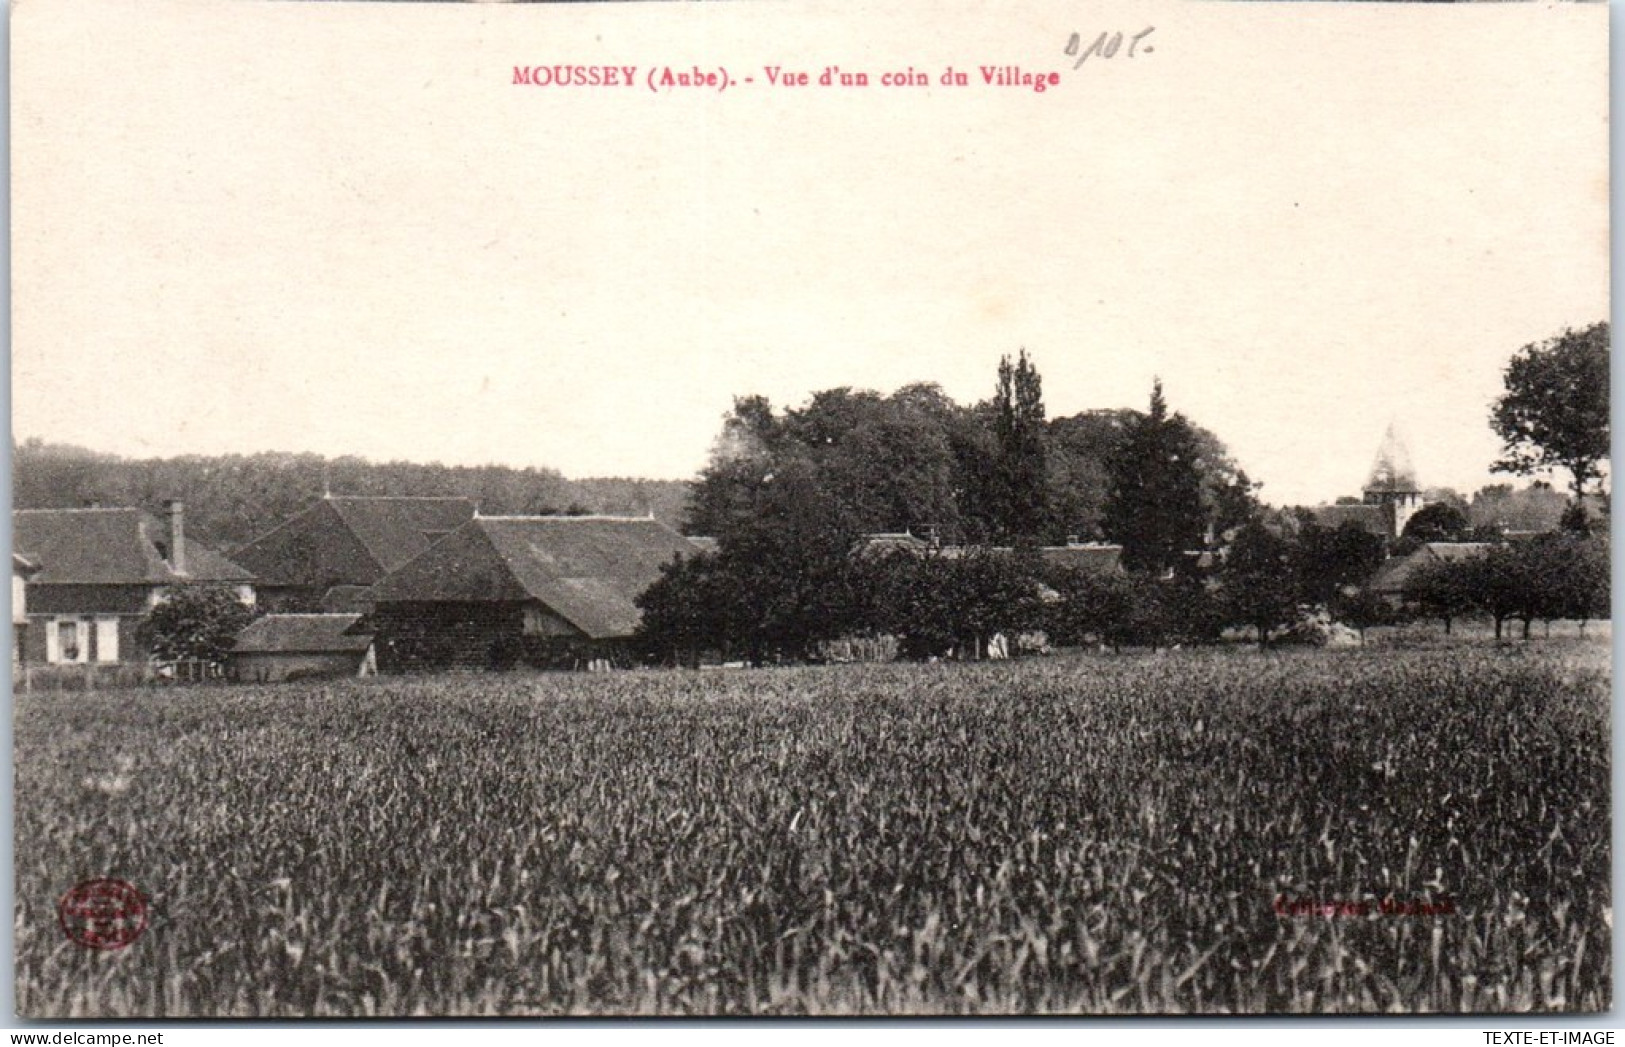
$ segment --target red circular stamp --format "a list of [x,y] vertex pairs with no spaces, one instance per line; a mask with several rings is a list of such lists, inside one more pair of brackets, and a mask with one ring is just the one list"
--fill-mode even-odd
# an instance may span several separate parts
[[80,946],[102,950],[113,950],[131,945],[148,927],[148,900],[131,884],[121,879],[103,878],[83,882],[68,890],[58,902],[59,921],[66,935]]

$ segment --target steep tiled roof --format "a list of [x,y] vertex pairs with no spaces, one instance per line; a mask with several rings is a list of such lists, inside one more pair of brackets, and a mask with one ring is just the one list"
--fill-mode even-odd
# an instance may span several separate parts
[[633,600],[659,577],[661,567],[677,556],[693,555],[698,549],[676,531],[653,519],[593,516],[561,517],[477,517],[373,587],[369,597],[376,604],[399,602],[540,602],[591,639],[630,636],[641,617]]
[[235,653],[362,653],[371,645],[371,637],[366,635],[349,635],[344,632],[360,619],[360,614],[272,614],[255,620],[238,634],[234,648]]
[[432,542],[466,523],[474,516],[475,508],[471,500],[457,497],[332,497],[327,500],[367,550],[386,571],[395,569],[417,556]]
[[1312,509],[1317,523],[1324,528],[1334,530],[1347,523],[1380,537],[1390,536],[1390,509],[1382,505],[1353,504],[1319,506]]
[[233,555],[270,585],[305,586],[325,590],[335,585],[370,585],[423,552],[435,541],[471,520],[476,509],[470,500],[457,497],[326,497],[244,546]]
[[1459,562],[1485,555],[1495,546],[1489,543],[1428,543],[1406,556],[1393,558],[1385,562],[1379,569],[1369,585],[1376,592],[1395,594],[1402,593],[1410,579],[1426,564],[1449,562]]
[[190,538],[186,543],[185,574],[177,574],[161,554],[158,545],[167,539],[167,527],[152,515],[136,508],[18,510],[13,513],[13,549],[41,567],[30,580],[34,584],[66,583],[79,584],[164,584],[188,581],[248,582],[254,578],[250,571]]

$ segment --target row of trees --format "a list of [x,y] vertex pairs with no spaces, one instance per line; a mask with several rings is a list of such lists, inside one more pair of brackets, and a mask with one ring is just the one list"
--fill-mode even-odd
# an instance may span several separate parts
[[639,601],[644,613],[640,636],[650,656],[667,661],[688,661],[707,651],[754,662],[813,659],[829,641],[856,636],[893,636],[907,658],[979,654],[993,635],[1042,631],[1053,642],[1152,645],[1215,641],[1226,627],[1253,627],[1262,643],[1296,622],[1303,604],[1331,603],[1375,621],[1382,611],[1363,609],[1347,592],[1368,579],[1382,561],[1382,541],[1359,529],[1325,530],[1312,524],[1278,529],[1255,522],[1242,528],[1221,564],[1193,562],[1179,572],[1092,570],[1047,562],[1036,548],[894,551],[882,556],[834,546],[789,565],[756,549],[732,546],[672,564]]
[[777,412],[762,396],[738,398],[695,489],[686,532],[716,537],[725,547],[760,544],[765,529],[804,535],[819,532],[844,549],[861,533],[910,531],[949,543],[982,545],[1059,544],[1074,536],[1123,543],[1125,562],[1136,568],[1163,570],[1178,564],[1186,550],[1202,547],[1207,530],[1236,526],[1256,508],[1252,484],[1213,435],[1167,407],[1159,382],[1146,412],[1110,409],[1046,420],[1040,375],[1026,353],[1000,361],[994,396],[974,406],[960,406],[932,384],[909,385],[888,396],[843,387],[815,393],[805,406]]
[[1041,632],[1053,643],[1159,646],[1216,642],[1227,629],[1249,629],[1261,647],[1285,636],[1317,643],[1328,639],[1310,609],[1360,631],[1420,614],[1444,620],[1480,614],[1493,618],[1499,640],[1504,622],[1522,620],[1526,639],[1533,621],[1602,618],[1609,614],[1609,554],[1606,539],[1564,533],[1553,534],[1425,566],[1408,579],[1402,602],[1374,593],[1368,585],[1384,561],[1381,539],[1356,528],[1291,527],[1255,519],[1235,533],[1220,562],[1168,575],[1144,572],[1094,571],[1049,564],[1033,549],[842,555],[824,560],[813,570],[779,574],[771,563],[722,550],[675,563],[639,601],[644,613],[640,636],[648,656],[665,662],[690,663],[706,652],[753,662],[813,660],[830,641],[857,636],[893,636],[903,657],[979,656],[992,636]]
[[1493,547],[1482,553],[1424,564],[1405,582],[1405,601],[1424,613],[1442,620],[1448,633],[1454,619],[1474,615],[1490,617],[1499,640],[1506,622],[1521,621],[1524,639],[1529,637],[1533,621],[1577,620],[1583,623],[1610,615],[1610,558],[1606,537],[1565,532],[1539,536],[1531,540]]

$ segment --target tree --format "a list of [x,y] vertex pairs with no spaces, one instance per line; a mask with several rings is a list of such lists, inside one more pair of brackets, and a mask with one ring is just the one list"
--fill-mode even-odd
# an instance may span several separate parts
[[1571,504],[1561,492],[1553,490],[1548,482],[1537,480],[1521,490],[1516,490],[1509,484],[1487,485],[1474,494],[1468,512],[1469,523],[1476,529],[1494,529],[1502,531],[1541,532],[1559,529],[1562,517]]
[[1258,521],[1243,526],[1232,541],[1220,572],[1220,578],[1229,620],[1234,624],[1250,626],[1255,630],[1260,649],[1266,647],[1272,632],[1290,625],[1295,619],[1300,595],[1295,560],[1296,552],[1293,542],[1275,533]]
[[1036,541],[1045,525],[1048,486],[1045,439],[1046,431],[1040,376],[1023,349],[1014,365],[1008,356],[1001,357],[995,401],[995,432],[998,448],[995,491],[998,501],[995,519],[1002,541]]
[[739,635],[752,662],[781,657],[803,658],[821,641],[838,637],[850,629],[855,605],[849,577],[850,555],[858,536],[821,483],[816,467],[799,454],[780,461],[757,482],[751,493],[751,512],[717,535],[723,570],[737,606]]
[[1353,627],[1359,633],[1361,644],[1365,644],[1366,630],[1370,627],[1389,624],[1397,618],[1395,611],[1383,597],[1366,587],[1345,589],[1336,594],[1328,605],[1328,611],[1335,620]]
[[1467,516],[1462,510],[1447,502],[1437,502],[1423,507],[1410,518],[1403,531],[1403,536],[1423,542],[1444,542],[1460,540],[1469,527]]
[[1501,641],[1505,622],[1517,616],[1525,619],[1525,639],[1528,635],[1528,625],[1539,602],[1538,588],[1540,580],[1535,560],[1530,557],[1526,548],[1497,546],[1484,555],[1471,557],[1453,565],[1470,607],[1488,613],[1493,621],[1495,640]]
[[1347,589],[1364,586],[1382,564],[1385,553],[1383,539],[1350,522],[1331,529],[1321,527],[1311,520],[1303,525],[1293,549],[1295,567],[1303,597],[1313,602],[1328,605]]
[[816,395],[807,408],[787,413],[786,429],[818,464],[824,485],[856,531],[912,531],[916,533],[958,533],[958,511],[954,491],[954,455],[938,418],[909,400],[840,390]]
[[1570,619],[1585,623],[1593,617],[1607,617],[1610,576],[1607,540],[1570,533],[1553,533],[1519,543],[1513,550],[1516,576],[1524,591],[1516,613],[1523,623],[1523,638],[1528,639],[1532,621],[1537,618],[1547,623],[1559,619]]
[[643,613],[635,636],[646,655],[668,664],[698,667],[702,653],[711,649],[726,657],[730,640],[738,631],[739,615],[737,595],[716,553],[703,553],[685,558],[677,558],[663,566],[660,577],[634,601]]
[[255,612],[242,602],[231,586],[198,584],[176,587],[144,617],[139,628],[155,659],[166,664],[189,659],[214,665],[222,665],[234,645],[237,634],[255,618]]
[[1132,570],[1162,571],[1181,566],[1185,552],[1202,547],[1206,519],[1198,461],[1199,451],[1192,427],[1179,413],[1169,415],[1159,379],[1154,385],[1148,413],[1135,420],[1111,466],[1112,486],[1103,513],[1103,528],[1108,536],[1123,545],[1122,563]]
[[709,461],[694,486],[683,530],[689,535],[719,536],[754,514],[754,494],[764,478],[772,473],[779,426],[769,402],[760,396],[735,397],[732,411],[724,417],[722,430],[713,444]]
[[1072,567],[1054,568],[1046,573],[1045,582],[1059,594],[1061,599],[1047,608],[1046,627],[1056,642],[1066,645],[1077,645],[1088,641],[1107,642],[1115,627],[1128,617],[1133,596],[1129,577],[1115,572],[1098,572]]
[[1472,611],[1475,607],[1475,581],[1464,567],[1472,561],[1437,561],[1421,565],[1404,583],[1404,599],[1428,616],[1441,618],[1447,635],[1451,634],[1453,620]]
[[1573,503],[1581,506],[1591,484],[1601,477],[1610,448],[1609,399],[1609,324],[1601,322],[1581,330],[1568,329],[1548,341],[1523,346],[1509,363],[1504,374],[1505,392],[1492,409],[1491,426],[1504,443],[1502,457],[1491,467],[1495,471],[1529,475],[1560,467],[1570,474]]
[[1261,485],[1251,480],[1244,470],[1237,470],[1229,481],[1210,485],[1211,495],[1211,517],[1215,533],[1222,535],[1243,526],[1257,517],[1261,508],[1256,494]]
[[895,553],[868,563],[861,573],[861,589],[873,595],[874,615],[863,620],[868,631],[894,635],[904,656],[915,658],[945,656],[957,650],[978,658],[995,632],[1015,633],[1047,624],[1039,595],[1039,567],[1026,558],[1003,551],[972,549],[961,555]]

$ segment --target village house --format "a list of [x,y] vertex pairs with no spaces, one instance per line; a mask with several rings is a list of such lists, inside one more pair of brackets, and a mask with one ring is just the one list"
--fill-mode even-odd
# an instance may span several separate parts
[[376,674],[376,660],[371,636],[349,632],[359,621],[361,614],[294,614],[269,614],[253,621],[238,635],[229,659],[230,675],[240,682],[274,682],[317,677],[364,677]]
[[429,548],[436,541],[468,522],[475,514],[475,503],[460,497],[326,497],[234,552],[232,558],[256,574],[261,606],[271,612],[305,612],[352,613],[368,610],[363,598],[364,591]]
[[374,609],[358,627],[376,635],[379,668],[388,671],[452,668],[506,668],[517,666],[580,668],[630,661],[629,642],[642,616],[634,600],[658,578],[665,563],[697,553],[696,547],[676,531],[653,519],[602,516],[476,517],[385,577],[365,595]]
[[138,508],[40,509],[13,512],[14,573],[13,578],[14,611],[20,569],[23,577],[25,622],[20,631],[20,660],[30,663],[68,664],[140,662],[149,654],[138,633],[139,621],[176,586],[210,583],[232,585],[245,603],[254,603],[253,576],[247,569],[185,536],[183,504],[170,502],[163,520]]
[[26,588],[28,579],[38,572],[38,565],[26,557],[14,552],[12,563],[13,567],[12,582],[12,621],[13,629],[12,662],[14,667],[21,663],[26,643],[27,625],[26,600]]

